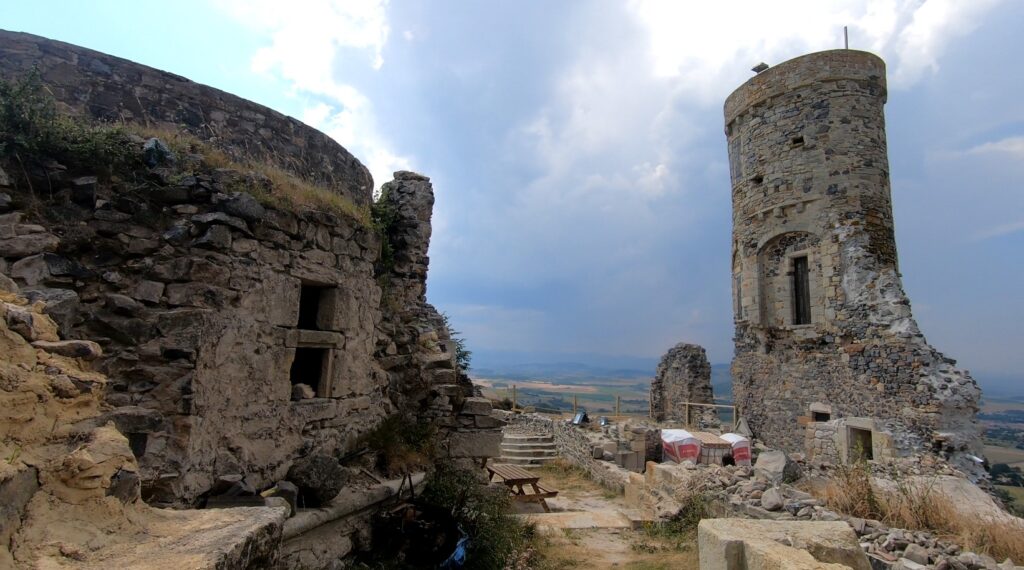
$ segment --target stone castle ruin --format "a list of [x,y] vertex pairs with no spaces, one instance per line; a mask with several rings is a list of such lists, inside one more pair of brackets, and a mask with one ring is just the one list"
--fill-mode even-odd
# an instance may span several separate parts
[[650,392],[652,418],[658,421],[681,421],[687,424],[694,423],[706,427],[716,422],[718,416],[714,408],[689,406],[685,404],[714,404],[711,381],[711,367],[704,348],[694,344],[680,343],[670,349],[662,358],[657,368]]
[[843,460],[857,454],[878,459],[918,451],[953,453],[977,450],[980,432],[975,419],[980,391],[972,377],[928,344],[916,324],[901,284],[894,235],[883,106],[886,101],[885,65],[878,57],[861,51],[835,50],[798,57],[757,74],[728,97],[724,110],[732,186],[733,212],[732,268],[735,329],[735,358],[732,365],[735,402],[754,435],[770,446],[793,451],[807,449],[817,458]]
[[[0,31],[0,75],[10,82],[35,72],[62,111],[94,121],[133,125],[158,135],[135,137],[146,168],[124,176],[110,176],[54,161],[27,164],[17,176],[9,163],[0,176],[0,287],[55,323],[61,338],[74,342],[95,341],[92,368],[105,379],[95,414],[64,430],[72,442],[109,423],[126,436],[133,458],[132,472],[143,500],[155,506],[195,506],[228,488],[257,492],[288,479],[323,456],[335,461],[363,448],[360,438],[393,415],[435,425],[441,452],[456,463],[499,454],[500,422],[490,417],[490,401],[474,397],[472,384],[456,364],[456,349],[442,316],[425,299],[434,192],[428,177],[403,171],[385,185],[376,206],[387,212],[385,228],[375,227],[369,218],[373,181],[366,167],[326,135],[272,110],[181,77],[86,49],[25,34]],[[285,183],[326,187],[340,209],[290,207],[274,197]],[[183,131],[192,139],[192,152],[174,152],[162,140]],[[10,536],[23,513],[4,509],[0,527]],[[0,496],[20,492],[0,472]]]

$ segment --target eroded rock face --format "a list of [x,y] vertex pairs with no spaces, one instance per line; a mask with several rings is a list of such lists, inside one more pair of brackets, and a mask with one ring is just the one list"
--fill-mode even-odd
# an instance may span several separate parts
[[29,342],[39,334],[31,329],[14,330],[7,325],[7,314],[29,312],[33,326],[49,331],[56,326],[45,314],[42,303],[32,303],[6,288],[0,291],[0,453],[6,460],[0,463],[0,568],[56,567],[71,564],[81,567],[165,567],[172,562],[194,568],[265,567],[276,559],[285,512],[272,509],[249,509],[249,513],[212,512],[167,514],[154,511],[140,501],[139,467],[127,440],[104,415],[101,396],[108,379],[88,369],[87,361],[63,350],[60,340]]
[[[885,65],[877,56],[849,49],[810,54],[773,67],[749,80],[726,100],[725,114],[733,192],[733,285],[736,331],[732,374],[735,400],[754,435],[772,446],[800,452],[807,441],[854,433],[825,424],[838,418],[872,422],[879,428],[860,442],[839,441],[832,447],[872,449],[882,437],[895,455],[938,447],[952,453],[975,449],[980,440],[976,415],[980,390],[969,374],[926,343],[914,320],[898,272],[890,192],[883,109],[886,98]],[[819,440],[811,453],[831,447]]]
[[[667,420],[685,420],[686,402],[709,404],[714,403],[711,382],[711,368],[704,348],[694,344],[680,343],[669,350],[661,359],[651,386],[651,403],[655,417],[658,421]],[[691,419],[696,420],[710,409],[693,407],[691,411]]]

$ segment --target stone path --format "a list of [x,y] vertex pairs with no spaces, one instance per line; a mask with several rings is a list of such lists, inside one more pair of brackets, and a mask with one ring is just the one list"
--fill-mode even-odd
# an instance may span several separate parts
[[548,500],[552,513],[544,513],[540,505],[524,503],[516,504],[517,511],[525,518],[536,524],[546,543],[543,550],[546,560],[545,568],[575,568],[591,570],[610,569],[698,569],[695,540],[682,551],[664,540],[649,536],[642,528],[643,522],[636,513],[628,509],[622,496],[608,491],[574,471],[561,470],[558,462],[538,470],[542,484],[559,490],[559,496]]

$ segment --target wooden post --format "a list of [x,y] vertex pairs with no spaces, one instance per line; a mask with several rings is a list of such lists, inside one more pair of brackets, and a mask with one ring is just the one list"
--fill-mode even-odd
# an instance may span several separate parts
[[621,414],[621,408],[620,404],[621,400],[621,396],[617,395],[616,396],[616,420],[617,418],[617,421]]
[[517,408],[517,394],[516,385],[512,385],[512,411],[515,411]]

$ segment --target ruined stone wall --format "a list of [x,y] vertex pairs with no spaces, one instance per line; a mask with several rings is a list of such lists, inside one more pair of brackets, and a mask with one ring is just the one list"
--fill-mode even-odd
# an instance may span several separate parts
[[346,150],[326,135],[290,117],[223,91],[193,82],[183,77],[81,47],[28,34],[0,30],[0,75],[7,79],[22,77],[35,66],[47,87],[57,100],[73,111],[98,120],[117,123],[126,122],[173,130],[181,129],[224,150],[241,163],[248,159],[276,164],[315,184],[323,185],[361,205],[369,204],[374,183],[367,168]]
[[[669,350],[661,359],[651,386],[650,396],[653,416],[657,421],[672,420],[687,420],[685,402],[709,404],[714,403],[711,382],[711,367],[703,347],[692,344],[680,343]],[[695,419],[702,416],[708,408],[692,407],[690,411],[690,418]]]
[[[733,198],[733,285],[736,331],[732,372],[735,401],[754,434],[771,445],[793,450],[802,449],[813,404],[829,407],[832,418],[850,416],[880,418],[895,422],[896,429],[916,433],[921,446],[938,439],[947,449],[964,449],[979,441],[975,415],[980,391],[971,376],[926,343],[914,320],[898,274],[891,205],[883,107],[886,99],[885,67],[879,57],[863,52],[839,49],[796,58],[756,75],[726,99],[725,114]],[[801,322],[796,306],[807,303],[809,322]],[[796,284],[806,261],[806,286]]]
[[470,466],[473,459],[498,456],[503,423],[490,415],[491,407],[489,400],[475,397],[472,382],[457,365],[455,344],[443,318],[435,308],[426,301],[426,282],[429,263],[428,255],[434,194],[429,178],[413,172],[400,171],[384,186],[377,206],[385,226],[383,230],[384,249],[378,264],[378,277],[383,289],[383,317],[378,328],[377,358],[387,372],[392,400],[400,413],[434,423],[439,429],[440,448],[449,456]]
[[[380,242],[373,231],[352,219],[321,213],[296,214],[262,207],[246,193],[227,193],[241,173],[218,171],[215,176],[200,175],[178,185],[151,185],[138,190],[100,184],[91,203],[73,202],[62,192],[43,209],[28,209],[35,199],[22,188],[8,189],[19,209],[0,218],[0,264],[31,298],[58,300],[50,309],[68,337],[97,340],[106,351],[98,366],[110,379],[105,402],[118,408],[114,415],[120,429],[131,437],[141,465],[146,499],[158,502],[192,502],[220,476],[240,474],[256,489],[283,477],[295,455],[314,447],[328,453],[345,448],[391,410],[385,376],[373,359],[380,293],[372,273]],[[318,323],[300,323],[300,296],[319,295]],[[317,377],[291,378],[298,349],[317,362],[304,372]],[[316,388],[307,393],[292,391],[295,382]]]
[[[425,299],[433,192],[427,177],[402,171],[385,187],[383,202],[389,213],[384,236],[369,218],[370,177],[358,161],[323,134],[261,106],[166,73],[84,49],[23,34],[0,32],[0,71],[13,78],[38,63],[43,85],[64,106],[93,118],[125,120],[184,130],[238,158],[233,169],[217,167],[225,162],[191,141],[175,153],[156,138],[126,137],[139,155],[112,173],[104,166],[64,165],[47,156],[33,157],[31,168],[18,170],[0,158],[0,267],[30,299],[47,301],[46,310],[68,338],[96,340],[104,351],[96,367],[110,378],[103,395],[109,417],[128,438],[139,465],[143,499],[162,505],[196,504],[222,482],[233,482],[258,491],[283,479],[298,459],[314,455],[340,457],[364,445],[359,438],[394,412],[438,424],[450,455],[459,459],[497,455],[501,424],[489,416],[489,403],[474,399],[472,384],[456,367],[454,347],[443,319]],[[274,197],[296,189],[264,173],[267,161],[319,186],[299,188],[305,192],[337,192],[358,206],[344,209],[328,199],[284,209]]]

